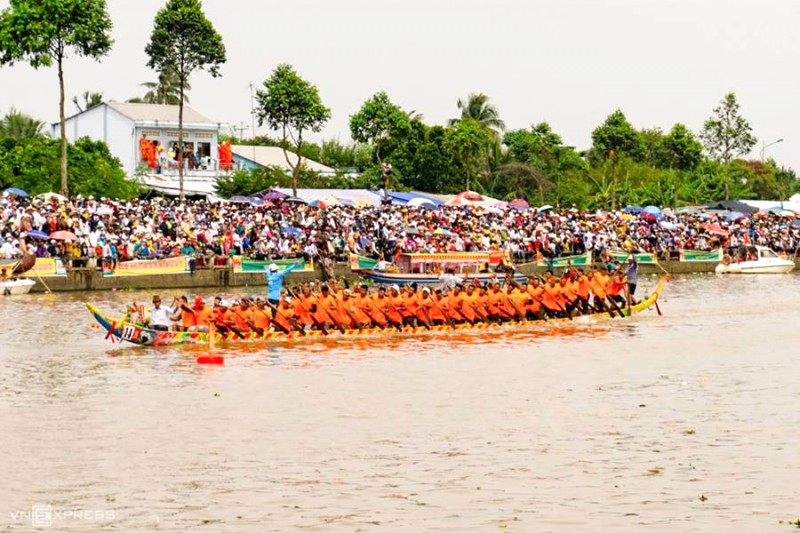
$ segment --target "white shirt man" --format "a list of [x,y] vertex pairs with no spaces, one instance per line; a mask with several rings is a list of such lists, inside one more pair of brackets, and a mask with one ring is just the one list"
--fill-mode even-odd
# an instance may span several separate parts
[[168,307],[161,305],[161,300],[159,296],[154,296],[152,301],[153,305],[151,312],[150,328],[157,330],[166,331],[170,330],[171,322],[170,318],[174,313],[174,311]]

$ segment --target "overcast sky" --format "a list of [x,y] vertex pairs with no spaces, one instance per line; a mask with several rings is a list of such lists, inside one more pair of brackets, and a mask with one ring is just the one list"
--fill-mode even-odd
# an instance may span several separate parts
[[[426,122],[442,124],[457,114],[456,99],[478,91],[490,96],[510,130],[547,120],[568,144],[583,150],[591,144],[591,131],[619,107],[636,128],[659,127],[666,131],[677,121],[697,132],[726,92],[735,92],[759,142],[751,155],[758,158],[763,144],[785,137],[785,141],[766,149],[779,163],[800,170],[800,36],[800,0],[401,0],[204,0],[205,12],[224,39],[229,60],[216,80],[201,71],[192,77],[191,107],[224,125],[250,125],[250,83],[260,84],[278,63],[290,62],[303,77],[316,84],[333,116],[320,137],[349,140],[348,119],[373,93],[383,89],[401,107],[422,113]],[[103,92],[106,99],[122,100],[143,94],[139,84],[156,78],[146,66],[144,48],[150,36],[154,15],[164,2],[157,0],[109,0],[115,47],[101,63],[71,57],[66,66],[67,99],[86,90]],[[0,69],[0,113],[14,107],[48,122],[57,120],[58,87],[55,68],[35,71],[24,63]]]

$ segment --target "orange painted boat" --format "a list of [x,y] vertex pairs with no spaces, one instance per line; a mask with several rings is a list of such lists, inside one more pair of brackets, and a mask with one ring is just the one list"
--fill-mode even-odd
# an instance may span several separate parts
[[[271,331],[260,334],[253,332],[244,332],[240,335],[232,332],[224,334],[215,332],[214,343],[268,343],[293,340],[303,340],[317,338],[336,338],[356,336],[412,335],[417,334],[495,330],[511,328],[528,328],[540,326],[546,322],[538,320],[526,320],[501,323],[482,323],[432,326],[430,330],[423,327],[349,329],[343,333],[331,328],[327,335],[321,331],[312,330],[304,332],[294,331],[290,333]],[[88,309],[108,338],[140,345],[151,346],[194,343],[199,344],[209,343],[209,332],[190,332],[160,331],[149,329],[122,319],[114,319],[106,315],[91,303],[86,303]],[[655,305],[669,278],[664,277],[660,280],[651,294],[639,303],[632,306],[631,311],[627,308],[620,310],[625,317],[642,312]],[[585,317],[592,318],[610,318],[609,313],[596,313]],[[567,322],[568,318],[547,320],[547,323]]]

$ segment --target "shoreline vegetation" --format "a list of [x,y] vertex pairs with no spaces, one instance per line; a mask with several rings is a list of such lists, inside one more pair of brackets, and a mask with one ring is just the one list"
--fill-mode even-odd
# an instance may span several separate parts
[[[249,140],[221,134],[220,140],[231,139],[240,144],[281,146],[290,172],[272,167],[233,171],[222,176],[215,189],[220,196],[247,195],[274,187],[395,189],[447,194],[470,190],[503,200],[522,198],[534,205],[614,210],[624,205],[652,205],[672,208],[732,199],[787,200],[800,191],[796,173],[768,157],[767,148],[784,139],[762,139],[759,159],[746,159],[758,142],[733,92],[726,93],[697,133],[680,123],[634,127],[619,108],[591,131],[592,146],[581,148],[567,145],[551,124],[535,121],[540,112],[531,104],[531,128],[508,131],[499,110],[487,94],[476,92],[455,100],[454,116],[443,125],[429,124],[418,110],[399,107],[385,91],[377,92],[356,109],[334,111],[349,114],[350,143],[334,139],[313,143],[307,137],[322,132],[333,111],[324,105],[324,95],[289,64],[277,65],[255,90],[253,116],[277,136],[255,136]],[[44,122],[10,109],[0,121],[0,188],[18,187],[34,194],[50,191],[128,199],[144,194],[136,176],[126,176],[116,158],[104,143],[82,138],[71,144],[66,141],[64,79],[69,73],[69,56],[76,55],[102,60],[114,46],[106,0],[61,0],[55,3],[17,0],[0,13],[0,66],[26,63],[35,68],[57,66],[59,88],[60,140],[43,136]],[[224,42],[205,15],[200,0],[168,0],[155,17],[150,41],[141,40],[156,81],[142,83],[145,95],[128,97],[127,101],[179,106],[178,145],[183,137],[182,111],[191,87],[190,78],[202,71],[213,77],[223,76],[227,58]],[[83,99],[71,98],[78,112],[103,102],[104,93],[84,89]],[[318,161],[337,170],[335,177],[323,177],[305,168],[301,158]],[[181,198],[183,192],[183,165],[178,163]]]

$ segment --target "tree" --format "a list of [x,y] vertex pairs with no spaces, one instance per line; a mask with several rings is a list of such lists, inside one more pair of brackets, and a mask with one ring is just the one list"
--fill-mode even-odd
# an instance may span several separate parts
[[392,136],[407,130],[410,124],[408,116],[401,108],[391,102],[387,94],[381,91],[365,102],[357,113],[350,116],[350,125],[351,135],[354,141],[362,143],[368,143],[374,146],[376,159],[380,167],[384,183],[384,197],[388,199],[390,170],[383,162],[381,149],[388,139]]
[[505,123],[499,117],[499,113],[496,107],[489,103],[489,97],[482,93],[471,93],[465,100],[457,99],[457,107],[461,112],[461,117],[448,120],[448,125],[453,126],[457,125],[462,120],[471,119],[478,123],[482,128],[488,132],[492,132],[494,138],[498,138],[500,132],[505,131]]
[[78,110],[79,113],[97,106],[103,103],[103,92],[95,92],[85,91],[82,95],[83,104],[82,104],[76,95],[71,100]]
[[640,135],[632,126],[621,110],[618,109],[607,117],[605,121],[592,132],[592,139],[593,143],[592,154],[596,162],[600,162],[617,154],[624,153],[637,160],[641,156],[642,150]]
[[[176,70],[170,66],[166,66],[159,71],[157,81],[153,82],[145,82],[140,85],[148,90],[141,99],[142,103],[173,105],[179,105],[181,101],[180,80]],[[183,87],[183,102],[189,104],[189,98],[186,93],[192,89],[190,83],[186,81]]]
[[[165,6],[156,15],[150,41],[144,49],[149,57],[147,66],[161,73],[172,69],[177,74],[179,91],[179,102],[178,146],[183,148],[183,114],[185,93],[190,75],[199,70],[206,70],[214,77],[219,77],[219,67],[226,62],[226,51],[221,37],[204,14],[200,0],[168,0]],[[184,198],[184,168],[181,149],[178,161],[180,200]]]
[[9,65],[19,61],[26,61],[34,68],[46,67],[56,63],[59,82],[59,110],[61,145],[60,179],[60,192],[65,195],[69,194],[67,163],[67,144],[65,120],[65,107],[64,61],[70,49],[79,56],[98,59],[107,54],[113,43],[110,34],[112,26],[105,0],[10,0],[10,6],[0,14],[0,64]]
[[[58,169],[60,165],[60,141],[48,137],[40,136],[31,138],[4,139],[0,152],[0,188],[11,187],[19,187],[33,194],[48,192],[58,187],[59,178]],[[112,155],[104,142],[82,138],[68,145],[70,165],[70,183],[74,194],[102,196],[127,199],[139,194],[140,190],[138,183],[127,178],[119,160]]]
[[697,167],[702,159],[702,155],[703,145],[697,140],[692,132],[684,124],[676,123],[667,135],[663,139],[664,156],[666,157],[666,166],[679,170],[691,170]]
[[0,138],[31,138],[41,136],[45,125],[43,122],[22,113],[12,107],[7,114],[0,120]]
[[[259,89],[255,95],[258,103],[256,109],[259,125],[267,125],[271,130],[280,131],[284,156],[292,171],[292,182],[293,194],[297,195],[297,179],[303,162],[302,155],[305,132],[319,132],[331,116],[329,109],[323,105],[317,87],[300,77],[290,64],[282,64],[277,66],[269,78],[263,82],[264,89]],[[292,161],[289,156],[288,145],[290,140],[296,150],[296,160]]]
[[[756,137],[752,135],[749,123],[739,112],[739,106],[735,94],[732,92],[725,95],[719,106],[714,109],[711,117],[705,122],[700,136],[709,155],[714,159],[722,163],[726,168],[734,157],[747,154],[757,142]],[[730,199],[729,179],[725,179],[725,200]]]
[[484,127],[476,121],[470,118],[459,121],[454,127],[449,130],[448,140],[448,145],[452,154],[458,158],[463,163],[465,174],[465,190],[470,191],[471,177],[473,169],[476,164],[476,160],[480,155],[485,145],[486,140]]

